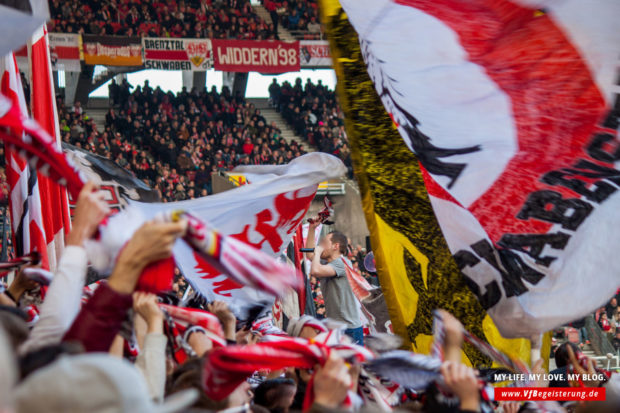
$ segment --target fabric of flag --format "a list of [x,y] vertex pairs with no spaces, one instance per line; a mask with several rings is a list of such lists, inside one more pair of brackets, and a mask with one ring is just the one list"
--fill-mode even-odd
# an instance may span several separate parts
[[300,286],[297,290],[298,300],[300,315],[303,315],[306,311],[308,298],[311,297],[311,292],[308,294],[309,281],[302,268],[304,257],[300,250],[303,246],[302,242],[303,240],[302,229],[302,225],[299,225],[296,230],[295,234],[293,236],[291,248],[292,248],[292,260],[299,276],[301,281]]
[[29,0],[11,1],[5,0],[0,2],[0,56],[4,56],[12,52],[25,45],[32,33],[49,19],[49,10],[47,0]]
[[20,104],[20,97],[15,93],[11,93],[8,87],[2,90],[0,94],[0,140],[12,150],[17,152],[18,156],[25,161],[37,172],[49,177],[60,185],[66,187],[71,196],[77,197],[87,179],[68,157],[64,155],[57,143],[46,131],[23,110],[24,105]]
[[[239,240],[272,256],[278,256],[284,253],[297,229],[301,224],[321,182],[343,176],[346,170],[339,158],[321,153],[311,153],[295,159],[286,165],[245,167],[234,170],[244,174],[249,184],[207,197],[172,203],[147,203],[130,200],[129,204],[139,209],[147,219],[167,211],[184,210],[207,222],[223,234]],[[238,315],[240,307],[266,301],[273,302],[273,296],[264,291],[237,283],[221,273],[184,242],[177,242],[174,248],[174,257],[184,275],[196,290],[200,291],[210,301],[216,300],[225,301]]]
[[405,144],[417,157],[432,206],[448,246],[465,280],[505,337],[527,337],[588,314],[605,302],[620,285],[619,233],[608,226],[620,204],[620,170],[615,169],[620,156],[617,134],[620,109],[618,65],[620,53],[620,3],[616,0],[564,1],[526,0],[342,0],[342,6],[359,36],[360,50],[375,89]]
[[[30,72],[32,118],[37,121],[46,132],[55,139],[58,148],[60,148],[60,140],[59,127],[50,56],[48,35],[46,27],[42,26],[33,36],[28,44],[28,48],[31,71]],[[69,232],[71,225],[68,198],[66,188],[59,185],[43,174],[39,174],[39,190],[41,199],[42,213],[48,247],[48,257],[50,268],[53,272],[64,247],[64,236]]]
[[348,264],[347,260],[342,259],[345,267],[346,275],[352,290],[359,303],[360,310],[366,320],[371,333],[392,333],[392,328],[384,296],[380,287],[373,286],[356,270]]
[[[499,350],[528,362],[530,358],[530,342],[523,339],[504,339],[462,276],[445,240],[430,203],[419,161],[415,154],[407,147],[382,104],[367,71],[357,33],[338,2],[334,0],[323,0],[321,4],[338,81],[338,92],[345,115],[345,124],[351,145],[354,168],[359,185],[381,286],[384,293],[394,332],[402,337],[416,352],[429,354],[432,341],[433,309],[442,308],[455,315],[472,334],[486,340]],[[465,362],[478,366],[491,366],[492,360],[467,343],[464,347]],[[549,343],[546,339],[542,354],[548,354]],[[372,5],[366,4],[367,12],[379,10]],[[406,38],[407,44],[412,43],[412,38]]]
[[[17,256],[23,256],[36,250],[40,257],[43,268],[49,268],[47,256],[47,245],[42,215],[42,209],[36,170],[21,157],[16,150],[5,144],[6,175],[9,186],[9,203],[12,229],[13,243]],[[11,53],[2,59],[2,73],[0,90],[4,96],[8,98],[13,107],[26,115],[28,111],[18,68],[14,55]],[[24,138],[20,135],[20,139]]]
[[[107,192],[105,198],[108,205],[112,210],[118,211],[128,205],[128,199],[144,202],[157,202],[161,200],[160,196],[157,190],[151,188],[138,178],[131,172],[119,166],[112,160],[69,144],[63,142],[62,147],[63,151],[66,155],[84,174],[87,180],[91,181],[98,185],[101,191]],[[74,208],[76,200],[71,198],[70,203],[70,208]]]

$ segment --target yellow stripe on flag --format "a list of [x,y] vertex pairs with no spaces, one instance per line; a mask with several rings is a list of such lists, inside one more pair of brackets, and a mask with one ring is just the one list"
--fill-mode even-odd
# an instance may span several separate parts
[[[322,20],[326,26],[338,82],[338,93],[345,116],[345,124],[351,148],[354,168],[362,195],[363,207],[370,233],[378,273],[395,333],[403,337],[407,345],[416,352],[429,353],[432,340],[432,309],[443,308],[455,315],[471,333],[486,340],[492,345],[510,355],[530,363],[530,341],[523,339],[504,339],[466,284],[450,252],[434,214],[426,190],[417,158],[407,147],[392,123],[379,98],[369,77],[363,60],[357,35],[337,0],[320,0]],[[491,366],[491,361],[469,345],[465,345],[463,359],[468,365]],[[549,355],[549,335],[542,350],[543,355]]]

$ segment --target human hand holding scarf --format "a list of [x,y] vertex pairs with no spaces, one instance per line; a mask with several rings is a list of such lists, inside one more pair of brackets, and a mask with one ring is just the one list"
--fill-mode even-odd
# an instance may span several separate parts
[[313,380],[314,403],[316,403],[323,407],[332,408],[339,408],[345,400],[348,392],[352,385],[351,375],[349,373],[349,368],[343,359],[333,352],[329,357],[323,366],[318,365],[314,367],[315,373]]
[[95,235],[99,225],[111,212],[109,207],[105,200],[105,193],[99,190],[98,186],[92,182],[87,182],[79,193],[72,223],[72,228],[67,237],[66,245],[83,246],[85,241]]
[[181,221],[174,223],[166,223],[150,221],[142,225],[133,235],[133,236],[120,252],[118,259],[108,283],[110,287],[121,293],[132,294],[144,269],[150,264],[171,257],[173,245],[177,238],[185,232],[186,228],[186,221]]

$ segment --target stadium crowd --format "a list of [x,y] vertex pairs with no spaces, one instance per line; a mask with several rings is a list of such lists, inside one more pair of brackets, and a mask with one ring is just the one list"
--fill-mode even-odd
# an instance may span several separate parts
[[286,142],[276,124],[268,125],[259,110],[239,96],[233,97],[226,87],[220,94],[214,88],[210,91],[184,90],[177,94],[165,93],[160,88],[152,89],[147,82],[131,91],[132,86],[126,82],[110,84],[110,97],[113,106],[106,115],[104,131],[100,131],[78,103],[72,108],[66,108],[60,100],[58,104],[61,133],[64,141],[107,157],[133,172],[146,183],[160,191],[163,199],[168,201],[190,199],[211,193],[211,172],[229,170],[238,165],[283,164],[305,153],[303,145],[294,141]]
[[304,85],[301,78],[296,78],[294,86],[285,80],[281,85],[274,79],[269,88],[270,99],[272,104],[282,116],[295,130],[296,134],[307,140],[310,144],[316,146],[319,151],[329,153],[339,157],[345,164],[349,171],[349,174],[352,178],[352,164],[349,145],[344,125],[344,116],[337,99],[335,92],[330,90],[319,80],[317,84],[313,84],[309,78]]
[[[319,307],[319,317],[304,316],[285,321],[282,330],[248,314],[236,314],[223,301],[208,302],[197,294],[181,300],[187,284],[177,271],[170,290],[144,292],[144,270],[153,263],[170,256],[173,244],[186,230],[184,221],[173,223],[150,222],[140,227],[120,252],[109,279],[83,289],[87,275],[86,240],[92,238],[110,211],[102,193],[88,183],[78,198],[62,258],[43,298],[36,292],[41,281],[19,270],[10,284],[0,287],[0,411],[21,413],[40,412],[234,412],[313,412],[386,411],[386,406],[400,412],[537,412],[541,406],[515,402],[497,403],[488,397],[493,369],[475,369],[462,363],[463,327],[452,315],[441,311],[444,328],[440,366],[425,388],[415,390],[384,380],[374,380],[361,359],[369,352],[380,360],[386,345],[374,346],[368,336],[363,338],[366,347],[356,346],[342,327],[323,319],[331,310]],[[181,185],[182,200],[195,188],[208,192],[208,186],[201,186],[196,165],[226,169],[240,162],[260,162],[264,148],[266,164],[283,161],[276,128],[267,125],[253,106],[226,91],[183,91],[176,95],[152,89],[147,82],[133,91],[128,83],[110,86],[112,108],[101,133],[79,104],[69,109],[58,103],[63,140],[113,159],[135,171],[140,178],[156,184],[169,199],[177,199],[174,184]],[[582,382],[585,387],[606,387],[607,402],[583,402],[567,411],[556,402],[544,402],[548,412],[615,413],[620,403],[620,381],[618,375]],[[309,81],[300,95],[301,80],[273,94],[274,104],[289,106],[297,97],[315,99],[309,107],[317,111],[322,122],[337,121],[316,108],[331,109],[337,114],[337,102],[319,106],[321,96],[326,104],[330,91]],[[315,253],[322,259],[324,247],[346,258],[374,284],[372,276],[363,266],[365,251],[340,234],[332,233],[316,244]],[[576,346],[562,345],[554,352],[560,370],[589,374],[597,372],[590,361]],[[266,343],[299,338],[291,345],[304,351],[304,356],[286,364],[264,352]],[[316,345],[331,337],[331,344],[321,347],[322,361],[310,367],[298,367]],[[609,315],[617,317],[618,304],[615,298],[597,314],[601,328]],[[324,289],[330,281],[320,278],[323,265],[313,257],[311,271]],[[230,369],[245,370],[249,362],[258,367],[239,383]],[[536,387],[571,386],[567,380],[560,382],[535,382]],[[246,362],[228,361],[222,354],[243,358]],[[327,306],[330,296],[328,292],[318,300]],[[534,367],[534,373],[543,373],[540,360]],[[281,367],[262,368],[268,361]]]
[[[610,340],[615,350],[620,352],[620,307],[618,304],[618,300],[620,300],[620,292],[617,292],[604,307],[602,307],[594,313],[594,319],[604,333],[604,337]],[[588,341],[586,334],[585,340]]]
[[[620,355],[620,307],[618,304],[620,300],[620,290],[618,290],[606,304],[590,315],[580,319],[571,322],[554,330],[554,339],[570,342],[575,345],[580,349],[591,349],[594,340],[601,351],[605,348],[613,348],[614,352]],[[600,341],[608,341],[611,347],[605,345]]]
[[276,31],[279,24],[294,33],[303,31],[302,36],[305,40],[321,38],[322,29],[319,21],[318,4],[316,0],[281,1],[263,0],[264,7],[269,11],[271,18],[275,25]]
[[228,0],[144,1],[109,0],[107,1],[49,0],[51,20],[48,26],[49,32],[74,33],[104,35],[143,36],[160,37],[231,39],[274,39],[276,34],[273,24],[265,21],[257,15],[248,0]]
[[[35,322],[23,310],[38,283],[21,271],[0,295],[0,406],[2,411],[22,413],[44,412],[77,412],[200,412],[215,411],[288,412],[303,410],[307,412],[387,411],[368,399],[368,371],[356,356],[346,359],[341,347],[360,355],[373,350],[380,359],[382,350],[370,345],[365,349],[351,344],[345,336],[339,336],[338,328],[308,316],[289,320],[286,331],[271,328],[266,330],[247,320],[239,320],[224,302],[208,302],[198,296],[181,303],[174,294],[138,291],[146,266],[170,255],[173,243],[184,233],[186,223],[149,222],[139,228],[120,253],[110,277],[84,295],[87,266],[84,242],[95,234],[101,221],[110,212],[104,198],[92,184],[87,184],[78,197],[72,229],[67,238],[67,245],[41,305],[38,318]],[[497,403],[485,397],[485,373],[462,364],[463,326],[445,310],[441,315],[444,325],[444,338],[441,349],[444,359],[436,377],[423,390],[413,391],[392,384],[387,395],[377,391],[373,397],[385,397],[398,412],[534,412],[539,406],[509,402]],[[310,353],[285,363],[264,353],[265,344],[297,337],[293,349],[308,349],[330,336],[340,338],[313,368],[299,367]],[[607,403],[581,403],[576,412],[613,412],[618,405],[617,379],[605,383],[595,380],[584,382],[585,387],[607,386]],[[251,365],[283,365],[276,369],[261,369],[245,375],[247,364],[239,365],[242,379],[239,384],[236,374],[223,367],[221,354],[244,358]],[[565,363],[578,372],[586,372],[572,350],[567,350]],[[565,411],[554,402],[552,411]],[[543,371],[539,361],[533,371]],[[343,250],[335,243],[333,251]],[[381,389],[386,390],[387,383],[382,381]]]

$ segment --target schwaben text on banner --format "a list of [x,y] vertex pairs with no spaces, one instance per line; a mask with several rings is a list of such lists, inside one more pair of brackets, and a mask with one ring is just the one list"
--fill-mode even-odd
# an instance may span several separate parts
[[210,39],[177,39],[155,38],[143,38],[142,43],[144,51],[144,64],[147,69],[168,70],[205,71],[211,68],[213,64],[211,41]]

